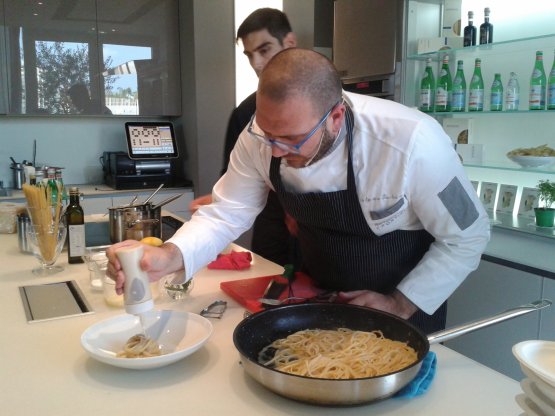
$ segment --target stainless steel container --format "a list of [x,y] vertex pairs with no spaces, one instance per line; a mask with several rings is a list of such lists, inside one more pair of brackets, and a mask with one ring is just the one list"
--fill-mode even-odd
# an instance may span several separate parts
[[11,163],[13,164],[9,167],[13,170],[13,188],[16,189],[22,189],[22,186],[25,180],[24,177],[24,167],[22,163]]
[[24,253],[32,253],[32,248],[28,239],[28,231],[31,226],[31,220],[29,216],[25,213],[17,214],[17,225],[18,243],[20,251]]
[[140,240],[145,237],[152,236],[161,238],[161,206],[155,207],[149,203],[137,205],[129,206],[113,207],[109,208],[109,217],[110,239],[113,244],[128,239]]

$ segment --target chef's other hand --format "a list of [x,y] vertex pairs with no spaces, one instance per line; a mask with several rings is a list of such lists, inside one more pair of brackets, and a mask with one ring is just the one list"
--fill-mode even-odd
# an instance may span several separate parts
[[151,281],[155,281],[166,275],[183,269],[183,259],[180,251],[174,244],[168,243],[164,243],[161,247],[156,247],[141,243],[135,240],[127,240],[114,244],[107,249],[106,253],[109,260],[107,273],[116,283],[116,293],[122,294],[125,280],[125,275],[115,253],[118,249],[138,244],[142,244],[144,248],[143,258],[139,261],[141,269],[147,272]]
[[369,307],[393,314],[404,319],[410,318],[418,309],[408,298],[399,291],[396,288],[390,295],[384,295],[376,292],[365,290],[359,290],[347,292],[340,292],[339,297],[342,301],[350,304]]
[[212,196],[211,194],[207,194],[199,197],[193,200],[189,205],[189,210],[191,214],[194,214],[198,209],[199,208],[204,205],[208,205],[212,203]]

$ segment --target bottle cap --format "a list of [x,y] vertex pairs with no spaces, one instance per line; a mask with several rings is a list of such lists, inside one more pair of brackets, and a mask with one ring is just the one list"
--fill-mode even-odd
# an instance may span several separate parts
[[471,20],[474,16],[474,12],[473,11],[469,11],[468,14],[468,16]]

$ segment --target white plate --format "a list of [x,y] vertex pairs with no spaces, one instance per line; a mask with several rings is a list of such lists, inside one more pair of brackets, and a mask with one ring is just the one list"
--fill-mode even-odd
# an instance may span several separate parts
[[538,167],[550,165],[555,163],[555,157],[551,156],[508,156],[512,161],[518,164],[523,167]]
[[528,416],[549,416],[542,412],[534,402],[524,394],[520,394],[515,397],[517,403],[525,413]]
[[555,387],[555,342],[551,341],[532,340],[517,343],[512,349],[513,353],[522,366],[526,367],[530,371],[550,385]]
[[83,332],[81,339],[81,344],[91,357],[97,360],[114,366],[131,369],[149,369],[161,367],[175,362],[193,353],[203,346],[212,334],[212,325],[209,320],[196,314],[178,311],[166,310],[160,311],[154,310],[144,315],[146,334],[150,337],[157,340],[162,350],[162,355],[156,357],[138,358],[120,358],[116,357],[117,352],[121,351],[125,343],[131,336],[142,332],[139,317],[132,315],[122,315],[96,323]]
[[555,403],[543,394],[532,380],[525,378],[520,383],[522,389],[529,399],[531,399],[540,409],[543,413],[551,415],[555,414]]

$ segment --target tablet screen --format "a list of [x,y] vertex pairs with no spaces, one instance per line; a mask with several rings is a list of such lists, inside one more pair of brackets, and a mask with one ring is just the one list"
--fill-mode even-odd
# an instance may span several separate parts
[[176,158],[178,155],[177,145],[172,123],[166,122],[128,122],[125,124],[129,157],[133,159],[168,158]]

